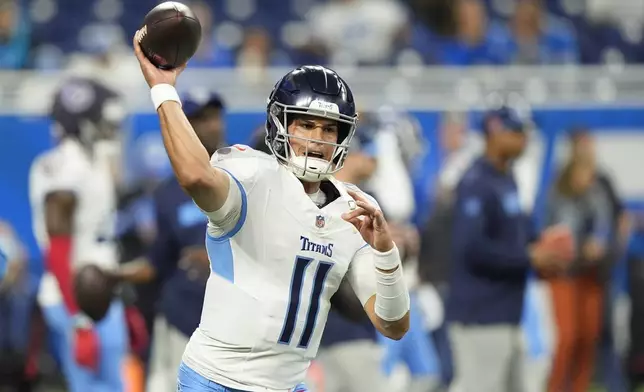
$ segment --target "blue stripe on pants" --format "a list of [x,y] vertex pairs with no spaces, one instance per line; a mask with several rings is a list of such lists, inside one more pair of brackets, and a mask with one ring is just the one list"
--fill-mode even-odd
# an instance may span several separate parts
[[120,392],[124,391],[122,375],[122,366],[127,353],[128,345],[128,338],[123,305],[119,302],[114,302],[105,318],[95,326],[99,339],[100,358],[98,372],[94,373],[78,365],[75,361],[73,347],[73,319],[63,304],[53,306],[43,307],[44,318],[54,337],[56,350],[61,361],[63,370],[70,392]]
[[[179,371],[177,391],[180,392],[245,392],[241,390],[229,388],[207,379],[196,372],[183,363],[180,366]],[[309,390],[302,384],[300,384],[294,388],[292,392],[306,392]]]

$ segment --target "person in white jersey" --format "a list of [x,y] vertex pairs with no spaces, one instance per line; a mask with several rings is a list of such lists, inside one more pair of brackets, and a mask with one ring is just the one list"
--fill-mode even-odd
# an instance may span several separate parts
[[348,85],[332,70],[319,66],[302,66],[288,73],[275,86],[268,99],[266,127],[266,141],[273,157],[241,145],[220,149],[210,158],[184,115],[174,84],[183,67],[171,71],[158,69],[142,54],[137,33],[134,39],[134,48],[144,76],[151,89],[151,97],[159,116],[164,143],[178,181],[209,219],[206,243],[212,271],[207,284],[201,322],[188,343],[179,373],[178,391],[307,391],[302,383],[311,359],[315,357],[330,306],[329,301],[345,275],[377,330],[391,339],[401,339],[409,328],[409,294],[404,281],[399,255],[381,211],[375,201],[354,186],[335,180],[332,175],[342,167],[357,121],[354,98]]
[[118,247],[114,241],[116,197],[115,192],[115,159],[118,155],[118,147],[112,139],[125,113],[115,92],[92,80],[81,78],[74,78],[64,82],[56,93],[51,111],[56,142],[55,146],[36,157],[30,169],[30,198],[35,236],[43,253],[45,264],[45,273],[40,284],[38,298],[46,322],[54,334],[62,364],[62,369],[71,392],[102,391],[120,391],[124,390],[121,365],[127,353],[128,341],[122,303],[112,300],[113,288],[103,272],[116,267],[118,260]]

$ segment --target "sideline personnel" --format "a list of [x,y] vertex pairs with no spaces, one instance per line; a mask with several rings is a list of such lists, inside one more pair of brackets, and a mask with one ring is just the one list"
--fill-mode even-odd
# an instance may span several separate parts
[[536,242],[528,219],[521,210],[515,180],[512,174],[512,162],[524,152],[526,144],[525,126],[511,108],[503,107],[485,113],[483,124],[486,145],[484,155],[474,162],[459,183],[457,190],[453,231],[453,263],[450,275],[450,293],[447,303],[447,316],[450,323],[450,335],[453,345],[457,384],[463,392],[518,392],[522,390],[522,381],[513,364],[519,364],[521,335],[520,324],[527,278],[531,267],[542,273],[560,271],[572,259],[573,247],[571,234],[560,227],[547,229]]

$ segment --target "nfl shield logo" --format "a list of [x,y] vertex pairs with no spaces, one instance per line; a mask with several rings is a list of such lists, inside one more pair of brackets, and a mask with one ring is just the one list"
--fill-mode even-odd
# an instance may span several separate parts
[[320,215],[319,214],[316,218],[316,227],[319,228],[323,228],[325,225],[325,220],[324,216]]

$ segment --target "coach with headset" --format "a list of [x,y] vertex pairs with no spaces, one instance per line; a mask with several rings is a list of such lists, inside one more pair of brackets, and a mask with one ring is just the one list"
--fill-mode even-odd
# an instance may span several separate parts
[[503,106],[485,113],[482,124],[485,140],[484,154],[473,162],[457,186],[453,227],[452,264],[449,279],[450,291],[446,306],[446,316],[450,325],[449,332],[453,350],[455,371],[455,387],[464,392],[520,392],[523,388],[522,376],[519,369],[521,350],[521,332],[520,325],[523,309],[524,294],[529,273],[533,270],[540,274],[555,273],[563,269],[572,258],[573,248],[571,234],[561,227],[548,228],[538,238],[533,231],[529,219],[521,210],[516,184],[512,171],[513,162],[522,154],[527,143],[526,127],[513,109]]

